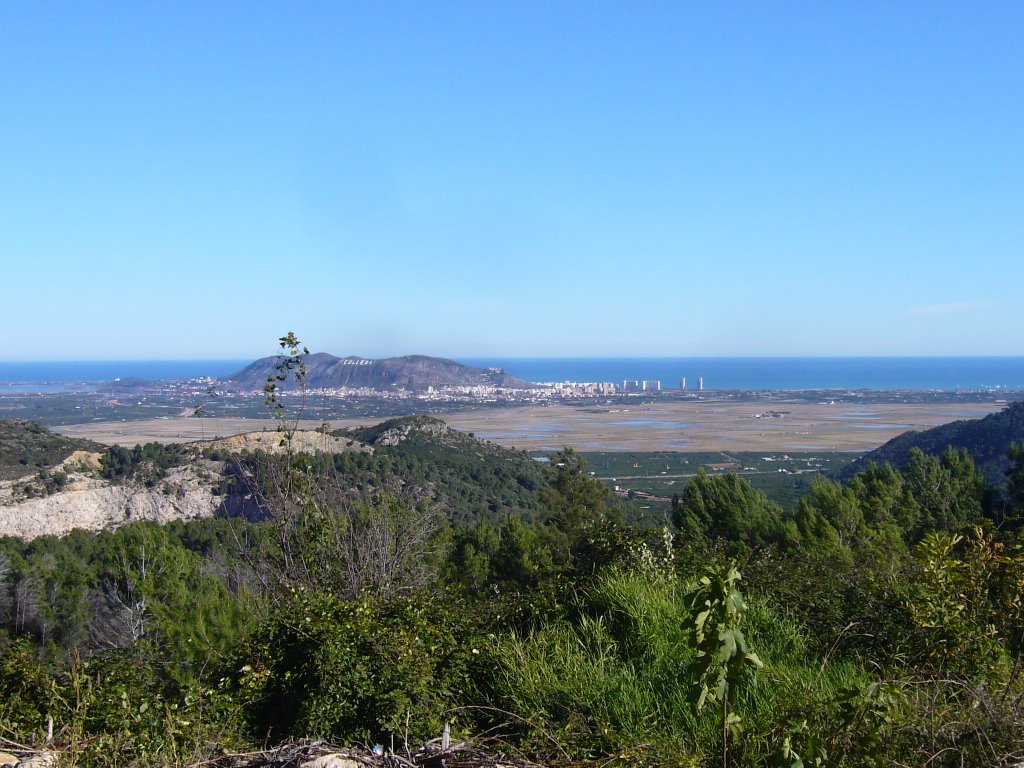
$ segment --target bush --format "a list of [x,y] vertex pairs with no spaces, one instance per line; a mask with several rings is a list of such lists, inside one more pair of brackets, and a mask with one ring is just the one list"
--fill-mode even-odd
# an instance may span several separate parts
[[51,711],[53,690],[47,670],[39,658],[39,653],[26,637],[7,642],[0,650],[0,730],[2,736],[26,743],[46,734],[47,718]]
[[350,602],[329,594],[297,589],[288,603],[250,636],[237,658],[230,685],[245,702],[248,726],[255,738],[280,741],[291,736],[335,738],[351,742],[389,743],[389,735],[414,740],[437,737],[450,717],[448,711],[459,703],[470,686],[470,667],[479,652],[471,625],[461,617],[459,607],[417,598],[403,598],[387,602],[368,596]]
[[50,675],[27,640],[16,640],[0,651],[0,735],[20,744],[42,744],[52,717],[54,746],[75,766],[100,766],[134,764],[188,764],[203,757],[210,743],[228,746],[238,743],[233,734],[235,703],[216,690],[178,684],[169,675],[166,659],[144,645],[130,652],[117,651],[95,656],[84,663],[75,655],[62,672]]

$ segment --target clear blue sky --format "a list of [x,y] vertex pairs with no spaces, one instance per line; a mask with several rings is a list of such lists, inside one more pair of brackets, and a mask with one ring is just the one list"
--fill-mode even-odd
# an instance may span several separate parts
[[276,336],[293,329],[315,350],[380,357],[414,352],[449,356],[838,355],[1024,354],[1024,3],[908,2],[705,3],[601,2],[47,3],[0,3],[0,240],[4,303],[0,359],[248,358],[273,353]]

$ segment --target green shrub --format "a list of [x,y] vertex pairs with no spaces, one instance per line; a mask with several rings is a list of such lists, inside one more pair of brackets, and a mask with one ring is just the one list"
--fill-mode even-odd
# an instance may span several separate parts
[[246,703],[247,721],[254,738],[278,741],[295,736],[387,743],[390,737],[417,740],[438,736],[452,708],[461,702],[470,685],[470,667],[480,652],[470,624],[461,617],[461,607],[417,598],[403,598],[387,602],[368,596],[349,602],[329,594],[297,590],[286,605],[249,637],[237,659],[229,684]]
[[19,744],[42,744],[52,719],[54,745],[71,765],[88,766],[189,764],[204,756],[211,743],[229,747],[238,743],[234,729],[236,707],[229,697],[213,689],[178,684],[169,674],[167,660],[145,645],[128,652],[116,651],[98,655],[84,662],[74,655],[61,673],[48,672],[26,640],[17,640],[0,651],[0,736]]
[[669,751],[673,758],[693,752],[686,736],[694,727],[684,672],[692,654],[683,625],[684,612],[680,584],[668,580],[656,581],[612,571],[602,574],[580,598],[576,620],[551,623],[526,636],[501,638],[493,644],[494,663],[488,692],[496,707],[513,712],[536,727],[520,734],[537,750],[551,750],[551,744],[537,734],[548,731],[575,757],[605,756],[627,750],[634,753],[653,743]]
[[0,650],[0,736],[22,743],[30,742],[46,733],[48,717],[51,711],[53,690],[47,670],[39,657],[39,652],[26,637],[11,641],[5,641]]

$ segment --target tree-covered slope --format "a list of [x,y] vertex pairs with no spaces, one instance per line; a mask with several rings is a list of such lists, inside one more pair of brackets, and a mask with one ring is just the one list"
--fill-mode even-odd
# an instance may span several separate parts
[[1006,471],[1010,464],[1007,453],[1012,442],[1024,442],[1024,401],[1011,403],[1001,411],[980,419],[956,421],[924,431],[911,431],[898,436],[835,473],[837,479],[847,480],[865,469],[871,464],[891,464],[898,469],[907,466],[912,448],[918,448],[929,455],[942,455],[947,446],[967,450],[988,482],[998,485],[1003,483]]
[[501,447],[447,427],[443,421],[430,417],[417,416],[389,420],[375,426],[341,433],[374,447],[373,454],[348,453],[336,455],[332,461],[343,479],[356,488],[386,488],[394,485],[428,495],[439,503],[452,523],[459,524],[483,518],[496,519],[511,511],[533,519],[540,506],[539,492],[544,483],[540,466],[525,453]]
[[0,419],[0,480],[8,480],[28,475],[39,470],[58,465],[76,451],[86,451],[102,453],[106,447],[87,440],[69,438],[54,432],[35,422],[23,419]]

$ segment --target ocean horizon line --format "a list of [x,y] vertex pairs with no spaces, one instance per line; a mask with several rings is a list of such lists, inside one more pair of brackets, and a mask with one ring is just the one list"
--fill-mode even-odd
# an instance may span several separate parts
[[[768,390],[783,391],[840,389],[890,391],[943,391],[1024,390],[1024,356],[831,356],[583,357],[491,357],[460,358],[459,362],[481,368],[500,368],[511,375],[529,382],[608,382],[628,388],[626,383],[645,382],[641,390]],[[194,359],[182,360],[63,361],[0,362],[0,384],[71,383],[102,383],[126,378],[153,381],[229,377],[252,362],[246,359]]]

